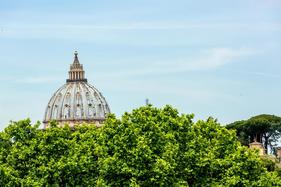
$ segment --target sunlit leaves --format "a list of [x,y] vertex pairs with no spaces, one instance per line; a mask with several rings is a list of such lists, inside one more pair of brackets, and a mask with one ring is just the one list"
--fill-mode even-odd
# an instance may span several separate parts
[[73,128],[66,126],[60,129],[54,121],[47,130],[37,130],[38,124],[34,126],[30,124],[30,119],[11,123],[0,135],[0,186],[125,186],[275,186],[280,184],[280,180],[274,172],[269,173],[266,169],[264,164],[256,153],[243,146],[236,140],[235,133],[221,126],[211,118],[205,121],[193,122],[193,115],[179,114],[177,110],[169,106],[158,108],[149,105],[134,110],[130,113],[126,113],[118,120],[113,114],[109,115],[103,127],[99,128],[87,124]]

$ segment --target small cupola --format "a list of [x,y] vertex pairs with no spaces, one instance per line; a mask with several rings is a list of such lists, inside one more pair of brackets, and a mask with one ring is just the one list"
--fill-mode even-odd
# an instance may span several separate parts
[[75,51],[74,56],[74,60],[72,64],[70,65],[69,78],[68,80],[67,78],[67,82],[79,82],[77,81],[83,82],[87,82],[87,79],[85,79],[85,71],[83,70],[83,66],[84,65],[80,64],[78,57],[78,53],[79,52]]

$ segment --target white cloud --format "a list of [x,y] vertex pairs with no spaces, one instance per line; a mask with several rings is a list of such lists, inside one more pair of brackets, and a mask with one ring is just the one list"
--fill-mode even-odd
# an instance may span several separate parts
[[146,63],[142,65],[142,68],[127,69],[123,71],[108,72],[110,74],[100,74],[99,77],[103,77],[106,79],[110,79],[118,77],[129,76],[141,75],[152,74],[165,74],[185,72],[196,71],[207,71],[216,69],[226,65],[230,63],[234,63],[241,58],[253,55],[258,53],[259,51],[250,48],[246,48],[242,47],[237,49],[231,48],[214,48],[205,50],[193,57],[182,57],[159,60],[156,62]]
[[227,48],[216,48],[205,51],[203,55],[197,59],[194,59],[194,62],[189,64],[182,64],[180,68],[178,70],[188,71],[191,70],[210,70],[218,68],[227,64],[233,62],[239,58],[255,54],[256,52],[255,50],[248,48],[241,48],[237,49]]
[[248,48],[240,48],[236,49],[230,48],[213,48],[204,51],[197,56],[192,58],[180,58],[174,61],[174,63],[172,62],[167,63],[161,66],[155,67],[151,69],[150,68],[150,72],[169,73],[185,72],[190,71],[200,71],[211,70],[219,68],[227,64],[235,62],[239,58],[255,54],[256,52],[255,50]]

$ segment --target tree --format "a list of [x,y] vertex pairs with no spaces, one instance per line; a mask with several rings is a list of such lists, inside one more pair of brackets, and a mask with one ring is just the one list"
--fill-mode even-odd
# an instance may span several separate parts
[[257,141],[263,143],[267,153],[268,153],[269,147],[272,150],[281,134],[281,118],[277,116],[262,114],[264,115],[259,115],[243,121],[237,121],[233,123],[226,126],[226,128],[230,129],[234,129],[237,131],[237,135],[239,140],[242,144],[247,145],[252,142],[256,140]]
[[70,127],[58,128],[54,122],[47,130],[37,130],[38,125],[34,126],[30,125],[30,120],[22,120],[24,121],[15,122],[5,129],[5,131],[0,134],[0,140],[5,143],[0,145],[0,164],[1,178],[0,186],[75,186],[83,184],[87,186],[93,186],[96,182],[98,174],[97,161],[98,158],[95,151],[96,139],[96,127],[92,126],[83,127],[79,127],[74,131]]
[[256,152],[240,144],[236,139],[235,132],[219,125],[212,117],[205,121],[193,122],[193,115],[179,114],[177,110],[169,106],[160,109],[149,105],[134,110],[130,113],[125,113],[120,120],[113,115],[109,115],[103,127],[99,128],[87,124],[73,128],[68,127],[60,128],[54,123],[47,130],[37,130],[38,125],[32,126],[29,120],[14,122],[0,133],[0,186],[113,186],[279,186],[281,182],[276,173],[268,171]]

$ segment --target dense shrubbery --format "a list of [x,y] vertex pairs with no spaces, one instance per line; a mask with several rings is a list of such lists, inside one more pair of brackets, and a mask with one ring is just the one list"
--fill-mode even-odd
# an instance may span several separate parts
[[281,186],[281,181],[275,172],[268,172],[260,158],[256,153],[241,145],[236,139],[235,132],[222,127],[214,120],[210,118],[206,121],[193,122],[193,115],[179,115],[177,111],[168,105],[160,110],[149,105],[135,110],[131,113],[125,113],[120,120],[111,114],[102,128],[86,125],[72,129],[68,127],[59,128],[54,124],[46,130],[37,130],[38,125],[32,126],[29,120],[15,122],[8,126],[5,131],[0,133],[0,186],[75,186],[79,185],[88,186]]

